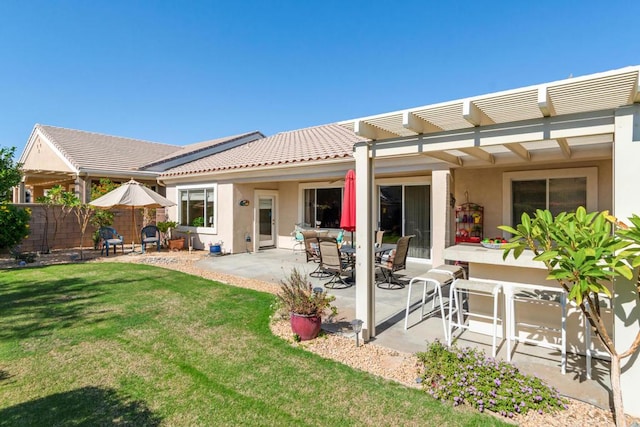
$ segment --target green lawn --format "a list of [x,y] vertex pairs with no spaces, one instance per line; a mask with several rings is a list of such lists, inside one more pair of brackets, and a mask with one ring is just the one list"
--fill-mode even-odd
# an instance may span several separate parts
[[183,426],[206,425],[321,425],[499,425],[501,421],[488,416],[454,410],[435,401],[423,393],[355,370],[291,346],[271,334],[268,325],[273,295],[224,285],[173,271],[143,265],[103,263],[54,266],[0,271],[0,425],[50,426],[59,425],[160,425]]

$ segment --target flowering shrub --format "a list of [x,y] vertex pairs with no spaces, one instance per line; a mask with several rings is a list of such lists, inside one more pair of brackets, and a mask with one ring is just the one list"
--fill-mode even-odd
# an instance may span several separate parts
[[421,379],[424,389],[436,399],[453,402],[454,406],[465,403],[481,411],[488,410],[510,418],[517,413],[526,414],[530,409],[542,413],[566,409],[567,400],[561,397],[558,391],[546,385],[539,378],[522,374],[514,365],[486,356],[482,350],[467,348],[459,349],[454,346],[449,349],[440,342],[436,341],[429,345],[426,352],[418,353],[419,361],[424,364],[424,373]]
[[0,203],[0,249],[9,249],[20,243],[29,233],[29,226],[31,210],[27,208],[25,209],[15,207],[12,203]]

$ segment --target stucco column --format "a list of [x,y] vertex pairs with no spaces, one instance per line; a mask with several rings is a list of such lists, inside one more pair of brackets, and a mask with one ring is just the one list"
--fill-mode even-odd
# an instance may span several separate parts
[[370,149],[368,143],[359,143],[355,145],[356,187],[356,318],[363,321],[362,337],[366,341],[375,336],[375,290],[373,248],[373,225],[372,214],[374,182],[373,160],[370,156]]
[[[631,106],[619,108],[615,115],[615,129],[613,155],[613,199],[614,213],[619,219],[629,223],[628,218],[635,214],[640,215],[640,200],[637,196],[637,163],[640,158],[640,104],[635,104]],[[622,351],[627,350],[640,329],[639,304],[634,282],[622,279],[616,279],[614,289],[614,333],[616,349]],[[623,361],[621,382],[625,412],[635,416],[640,416],[640,400],[638,396],[640,391],[640,357],[637,353]]]
[[432,170],[432,249],[431,260],[434,267],[444,264],[444,250],[449,244],[449,233],[450,207],[449,203],[450,193],[450,187],[449,185],[451,177],[450,170]]
[[[14,186],[14,198],[13,196],[14,203],[26,203],[26,191],[25,184],[22,180],[15,188]],[[31,204],[35,201],[31,200]]]
[[74,193],[79,199],[82,203],[88,203],[90,200],[90,180],[88,177],[84,177],[76,176],[74,183]]

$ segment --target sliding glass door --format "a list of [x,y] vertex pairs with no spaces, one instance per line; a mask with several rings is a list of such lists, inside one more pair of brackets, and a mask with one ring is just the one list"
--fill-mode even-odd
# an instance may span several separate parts
[[379,228],[385,231],[384,242],[395,243],[402,235],[415,235],[410,244],[408,256],[418,258],[430,258],[431,236],[431,226],[430,185],[380,185],[379,190]]

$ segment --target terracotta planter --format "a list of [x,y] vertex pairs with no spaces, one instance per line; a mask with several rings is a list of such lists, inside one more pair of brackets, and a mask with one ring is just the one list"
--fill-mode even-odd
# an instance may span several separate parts
[[184,238],[178,238],[180,239],[176,239],[168,240],[168,249],[171,250],[180,250],[184,249]]
[[291,313],[290,318],[291,328],[293,332],[299,336],[302,341],[314,339],[318,336],[321,328],[321,317],[317,316],[302,315],[294,313]]

